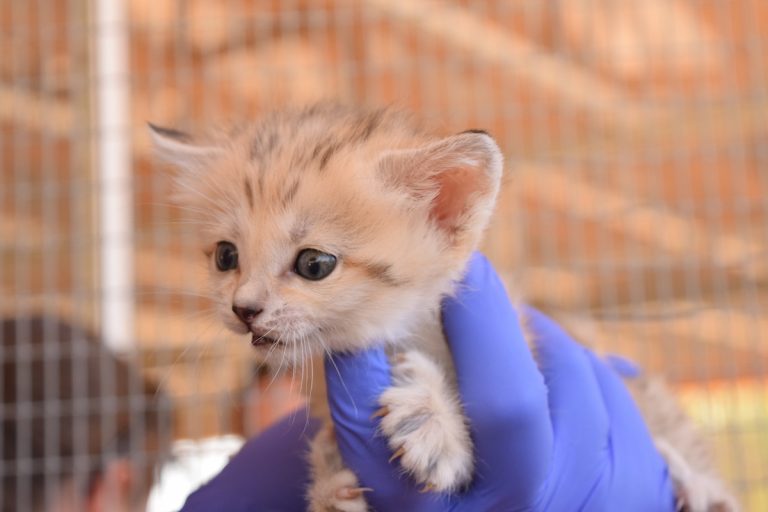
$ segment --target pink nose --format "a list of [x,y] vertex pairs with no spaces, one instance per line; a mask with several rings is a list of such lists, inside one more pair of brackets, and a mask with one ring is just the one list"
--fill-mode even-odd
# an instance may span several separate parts
[[248,306],[244,307],[233,305],[232,310],[239,319],[249,327],[251,323],[264,309],[258,307]]

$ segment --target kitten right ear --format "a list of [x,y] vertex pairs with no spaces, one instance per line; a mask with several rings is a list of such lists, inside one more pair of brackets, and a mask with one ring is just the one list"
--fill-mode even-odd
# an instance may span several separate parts
[[213,158],[222,153],[223,149],[213,146],[196,144],[191,136],[183,132],[174,129],[161,127],[151,123],[147,123],[154,146],[157,159],[187,171],[196,171],[201,169]]
[[429,217],[437,228],[449,237],[454,247],[474,248],[490,217],[499,187],[503,165],[503,157],[495,141],[485,131],[471,130],[435,142],[420,148],[405,150],[394,150],[384,154],[378,163],[379,176],[388,185],[404,192],[418,205],[426,206]]

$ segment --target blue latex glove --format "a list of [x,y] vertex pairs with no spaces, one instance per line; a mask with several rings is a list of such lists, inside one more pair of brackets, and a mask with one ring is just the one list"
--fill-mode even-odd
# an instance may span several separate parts
[[219,474],[188,497],[181,511],[186,512],[302,512],[306,510],[305,495],[309,480],[306,458],[309,440],[313,438],[319,427],[319,421],[307,418],[306,411],[302,409],[288,416],[246,443]]
[[[571,512],[577,510],[674,511],[672,488],[665,464],[652,445],[647,430],[623,384],[609,367],[571,340],[559,327],[538,312],[528,311],[537,340],[541,370],[534,363],[504,289],[487,260],[478,255],[472,259],[458,298],[444,303],[444,325],[454,356],[465,413],[471,422],[477,465],[476,479],[466,494],[450,497],[419,493],[415,484],[401,474],[396,462],[387,462],[391,454],[371,419],[381,392],[390,384],[389,367],[382,350],[374,350],[350,356],[336,356],[327,365],[328,387],[337,440],[347,465],[358,474],[362,485],[376,489],[366,497],[378,511],[466,510],[471,512],[541,510]],[[183,512],[306,511],[304,496],[309,477],[305,459],[308,443],[318,426],[302,410],[249,441],[220,474],[187,498]],[[631,374],[634,370],[623,362],[622,374]]]
[[388,463],[391,454],[384,439],[376,433],[376,420],[370,419],[378,407],[377,398],[390,384],[390,370],[382,350],[334,357],[334,364],[326,363],[329,397],[339,446],[346,464],[358,475],[361,486],[374,489],[366,495],[370,504],[379,511],[557,511],[675,511],[673,488],[665,463],[655,448],[640,413],[618,375],[600,359],[576,343],[552,321],[537,311],[527,311],[536,340],[540,368],[535,364],[505,290],[489,262],[481,255],[473,256],[458,296],[443,304],[443,324],[455,362],[460,392],[475,444],[476,476],[467,493],[450,497],[423,492],[400,471],[397,461]]

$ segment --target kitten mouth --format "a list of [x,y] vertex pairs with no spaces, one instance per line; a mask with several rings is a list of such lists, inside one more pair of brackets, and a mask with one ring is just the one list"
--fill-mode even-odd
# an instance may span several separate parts
[[276,345],[284,345],[284,342],[281,341],[257,332],[252,332],[252,336],[251,345],[254,347],[262,347]]

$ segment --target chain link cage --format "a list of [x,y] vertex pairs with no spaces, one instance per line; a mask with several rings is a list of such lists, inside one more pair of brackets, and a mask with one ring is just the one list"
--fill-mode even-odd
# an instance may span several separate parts
[[0,287],[3,437],[0,466],[3,510],[47,510],[60,498],[62,481],[86,485],[113,460],[129,459],[144,468],[143,495],[152,490],[147,510],[174,510],[210,467],[222,463],[239,442],[302,402],[290,380],[261,375],[247,344],[227,333],[213,316],[211,304],[202,294],[206,269],[188,227],[168,202],[169,174],[153,164],[145,122],[190,129],[324,98],[375,106],[397,104],[448,133],[480,127],[495,135],[508,161],[508,178],[484,249],[503,273],[522,257],[525,296],[533,304],[571,316],[581,333],[601,350],[622,354],[669,380],[686,410],[713,444],[720,468],[749,511],[768,510],[768,29],[768,4],[763,0],[137,0],[1,0],[0,5]]

